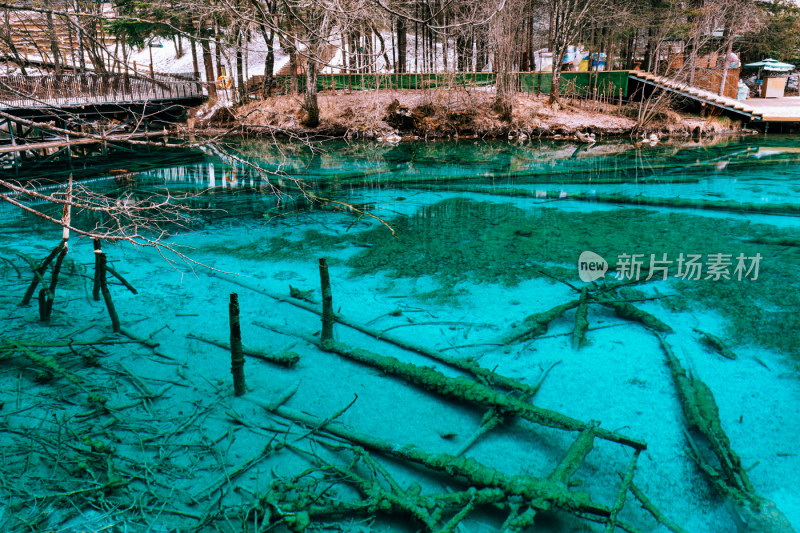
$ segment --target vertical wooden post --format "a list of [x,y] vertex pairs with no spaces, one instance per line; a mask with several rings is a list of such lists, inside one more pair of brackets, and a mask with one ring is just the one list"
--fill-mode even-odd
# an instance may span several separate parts
[[244,360],[241,336],[239,314],[239,306],[237,293],[230,293],[229,313],[230,333],[231,355],[231,369],[233,376],[235,396],[241,396],[245,394],[246,390],[243,366],[244,368]]
[[321,342],[333,340],[333,327],[335,319],[332,304],[332,293],[330,283],[327,263],[325,258],[319,258],[319,267],[321,283],[322,303],[323,307],[322,314],[322,328],[320,338]]
[[120,332],[120,321],[111,297],[110,292],[107,286],[107,282],[106,257],[102,250],[96,250],[97,273],[103,298],[105,302],[109,316],[112,322],[112,328],[114,332]]
[[95,270],[93,282],[93,298],[96,302],[100,300],[101,285],[100,270],[100,257],[103,253],[101,249],[100,239],[94,239],[93,244],[94,244],[95,264]]

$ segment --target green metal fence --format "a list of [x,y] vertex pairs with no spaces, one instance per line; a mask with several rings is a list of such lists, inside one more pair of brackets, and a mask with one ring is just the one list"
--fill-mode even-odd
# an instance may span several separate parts
[[[595,95],[610,97],[617,97],[621,91],[623,96],[627,95],[628,83],[628,71],[603,71],[599,72],[562,72],[558,90],[562,94],[574,94],[587,97]],[[540,93],[549,94],[552,88],[552,73],[542,72],[518,73],[518,87],[521,92],[530,93]]]
[[[430,89],[441,88],[476,87],[489,86],[495,84],[496,77],[495,73],[473,72],[469,73],[353,73],[319,74],[317,82],[317,90],[332,90]],[[627,95],[628,83],[628,71],[599,72],[562,72],[559,89],[561,94],[573,94],[588,97],[594,96],[615,97]],[[518,91],[526,93],[550,93],[552,85],[552,73],[544,72],[520,72],[513,75]],[[275,84],[284,92],[289,92],[291,85],[291,75],[275,76]],[[305,75],[297,75],[298,90],[304,90],[306,84]]]

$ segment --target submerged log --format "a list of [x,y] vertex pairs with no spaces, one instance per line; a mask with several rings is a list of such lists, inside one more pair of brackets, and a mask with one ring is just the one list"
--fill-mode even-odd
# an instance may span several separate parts
[[737,355],[731,350],[727,346],[720,338],[716,336],[698,329],[694,327],[694,331],[700,334],[700,341],[706,346],[717,353],[728,359],[734,360],[737,359]]
[[673,329],[662,321],[651,314],[638,308],[630,303],[614,300],[602,296],[594,295],[592,297],[601,304],[614,310],[619,317],[640,322],[645,326],[655,331],[665,333],[672,333]]
[[[299,360],[299,355],[293,352],[286,351],[275,354],[258,351],[242,345],[242,353],[246,356],[263,360],[268,362],[286,367],[293,367]],[[231,344],[217,340],[205,338],[194,334],[188,334],[187,338],[211,344],[227,351],[231,351]]]
[[726,481],[740,489],[749,490],[753,488],[737,454],[732,450],[730,442],[721,425],[718,407],[710,388],[701,380],[684,369],[665,339],[661,335],[659,339],[666,358],[686,421],[687,428],[692,431],[696,431],[707,439],[712,450],[719,459],[720,466],[724,470]]
[[120,283],[134,295],[138,294],[138,291],[121,275],[112,267],[108,264],[106,264],[106,271],[111,274],[120,281]]
[[649,512],[658,523],[661,524],[673,533],[688,533],[688,532],[661,513],[659,509],[654,505],[644,493],[635,483],[631,482],[629,487],[631,492],[640,503],[645,510]]
[[49,287],[40,289],[39,296],[39,311],[41,320],[46,321],[50,319],[59,275],[63,261],[68,251],[67,241],[64,239],[60,253],[59,253],[51,275],[51,281]]
[[[484,414],[481,420],[479,428],[469,437],[464,441],[454,453],[454,455],[462,455],[472,446],[485,434],[503,423],[507,418],[503,412],[496,408],[492,408]],[[549,373],[561,361],[558,361],[542,371],[542,373],[536,383],[528,392],[523,393],[520,397],[520,401],[527,402],[536,394]]]
[[20,351],[20,353],[36,365],[48,373],[60,376],[81,387],[84,381],[77,375],[67,370],[51,355],[42,355],[32,351],[27,345],[16,341],[12,339],[8,341],[11,347]]
[[566,303],[558,305],[544,312],[530,315],[523,320],[522,331],[515,331],[501,338],[499,342],[502,344],[509,344],[532,339],[547,333],[548,329],[549,323],[560,317],[567,311],[579,306],[581,302],[580,300],[573,300]]
[[[409,382],[446,397],[463,401],[486,408],[496,408],[507,414],[519,416],[536,424],[563,430],[580,432],[593,425],[550,410],[542,408],[526,403],[506,393],[497,391],[485,385],[463,377],[449,377],[434,369],[403,362],[393,357],[381,355],[336,341],[323,342],[309,335],[287,333],[266,324],[257,323],[261,326],[286,335],[297,336],[312,344],[319,346],[322,350],[336,353],[346,358],[378,369],[387,374],[395,375]],[[601,428],[595,428],[594,433],[598,437],[638,449],[645,449],[647,445],[643,441]]]
[[595,435],[595,424],[589,424],[586,428],[582,430],[576,440],[572,443],[564,456],[552,473],[548,476],[548,480],[552,481],[568,488],[571,479],[583,463],[593,447]]
[[619,514],[622,510],[626,501],[628,492],[631,488],[640,451],[635,450],[625,474],[619,474],[622,478],[622,482],[619,488],[614,504],[611,509],[611,515],[607,523],[605,533],[613,533],[615,529]]
[[[738,455],[732,448],[729,438],[722,427],[717,404],[710,388],[701,380],[684,369],[663,336],[658,336],[673,380],[686,421],[687,430],[686,434],[690,447],[690,456],[727,500],[734,520],[743,527],[743,531],[765,533],[793,533],[794,529],[775,504],[757,494]],[[717,467],[710,464],[700,447],[704,447],[717,458]]]
[[575,315],[575,326],[573,331],[572,340],[573,349],[578,350],[584,343],[589,324],[587,316],[588,312],[588,287],[584,286],[581,290],[580,302]]
[[[44,280],[44,276],[50,264],[62,251],[67,242],[62,240],[50,253],[44,261],[37,267],[33,269],[34,277],[26,291],[20,305],[28,305],[30,302],[37,286],[41,282],[43,286],[47,286]],[[54,297],[49,294],[50,299]]]
[[335,421],[327,421],[284,407],[275,408],[259,402],[259,404],[280,416],[318,431],[326,432],[365,448],[377,451],[398,459],[421,465],[433,471],[443,473],[451,477],[462,478],[471,486],[477,488],[495,488],[501,491],[504,498],[521,497],[535,507],[542,510],[550,510],[555,506],[569,512],[580,511],[603,517],[610,516],[610,511],[601,505],[593,503],[587,493],[567,489],[560,483],[525,475],[510,476],[472,459],[445,454],[430,453],[411,445],[400,446],[396,443],[378,437],[357,432]]

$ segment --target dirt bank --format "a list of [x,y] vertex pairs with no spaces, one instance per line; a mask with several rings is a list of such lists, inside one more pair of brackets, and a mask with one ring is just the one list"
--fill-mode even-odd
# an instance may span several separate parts
[[724,117],[706,119],[669,110],[663,113],[642,132],[636,127],[636,104],[620,105],[565,99],[561,109],[548,105],[546,96],[520,95],[516,100],[511,121],[502,121],[493,108],[493,94],[485,91],[467,91],[462,89],[449,91],[345,91],[320,93],[321,124],[316,128],[310,129],[303,126],[302,96],[283,95],[253,102],[224,113],[216,113],[214,118],[196,121],[196,127],[223,126],[243,122],[245,130],[254,133],[277,127],[291,133],[354,138],[438,138],[477,137],[486,138],[509,137],[574,137],[576,133],[592,133],[597,137],[624,136],[656,133],[660,136],[687,136],[698,133],[709,134],[741,133],[740,125]]

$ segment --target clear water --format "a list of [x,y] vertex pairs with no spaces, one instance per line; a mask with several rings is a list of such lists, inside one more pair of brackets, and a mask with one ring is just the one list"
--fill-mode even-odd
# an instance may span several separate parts
[[[315,442],[313,432],[268,413],[263,406],[286,398],[285,406],[325,420],[332,417],[360,435],[439,454],[452,454],[475,434],[489,408],[435,394],[378,370],[316,348],[320,316],[285,301],[320,308],[318,258],[328,259],[335,311],[377,335],[337,323],[333,335],[341,342],[457,377],[462,372],[386,341],[386,336],[469,361],[532,387],[549,368],[532,404],[648,443],[636,466],[634,482],[663,514],[690,532],[769,531],[737,504],[743,496],[713,484],[692,459],[679,398],[658,337],[641,323],[596,302],[587,305],[588,330],[579,348],[572,347],[576,310],[567,310],[535,338],[510,341],[525,329],[525,318],[580,297],[579,255],[589,250],[608,261],[605,283],[615,283],[628,255],[641,259],[641,283],[630,283],[613,295],[660,319],[675,332],[663,335],[684,367],[714,394],[721,424],[751,481],[751,493],[772,502],[786,517],[770,523],[800,528],[799,383],[800,230],[794,209],[800,208],[800,138],[784,136],[667,145],[467,142],[381,144],[329,142],[314,156],[303,146],[247,140],[237,145],[245,159],[274,174],[266,185],[254,169],[207,152],[139,171],[136,158],[113,162],[131,176],[102,175],[82,179],[87,188],[112,195],[191,194],[192,223],[171,229],[170,245],[185,256],[123,244],[105,247],[110,262],[139,291],[135,296],[115,281],[109,285],[124,329],[147,344],[113,333],[103,302],[92,300],[93,253],[90,241],[74,238],[60,278],[51,323],[40,323],[37,306],[17,307],[31,276],[24,257],[40,262],[59,239],[59,229],[6,203],[0,204],[0,281],[3,287],[0,389],[1,465],[0,529],[7,531],[266,531],[271,523],[302,530],[305,510],[330,514],[313,521],[310,530],[415,531],[422,526],[406,512],[358,509],[359,495],[380,489],[400,499],[464,491],[471,484],[371,452],[370,459]],[[579,435],[510,416],[475,442],[464,455],[506,474],[547,479]],[[598,438],[571,478],[570,487],[608,510],[613,506],[634,448]],[[300,361],[290,369],[246,357],[247,394],[234,398],[229,353],[198,338],[228,342],[228,293],[238,292],[244,345],[254,353],[297,353]],[[536,514],[536,531],[603,531],[605,526],[570,513],[566,504]],[[507,500],[501,507],[479,506],[468,513],[457,531],[498,531],[509,514]],[[639,531],[662,531],[629,492],[620,518]],[[679,256],[699,255],[704,268],[699,280],[677,274]],[[292,185],[299,178],[322,200],[310,203]],[[702,331],[721,341],[737,358],[724,358]],[[44,361],[30,353],[53,356],[60,366],[43,376]],[[652,258],[672,263],[647,281]],[[432,520],[441,527],[464,502]],[[95,219],[80,212],[75,223],[89,228]],[[53,175],[49,191],[63,188],[62,177]],[[730,279],[708,270],[713,258]],[[91,399],[93,393],[107,397],[106,408]],[[33,203],[54,216],[59,210]],[[740,253],[746,269],[736,270]]]

